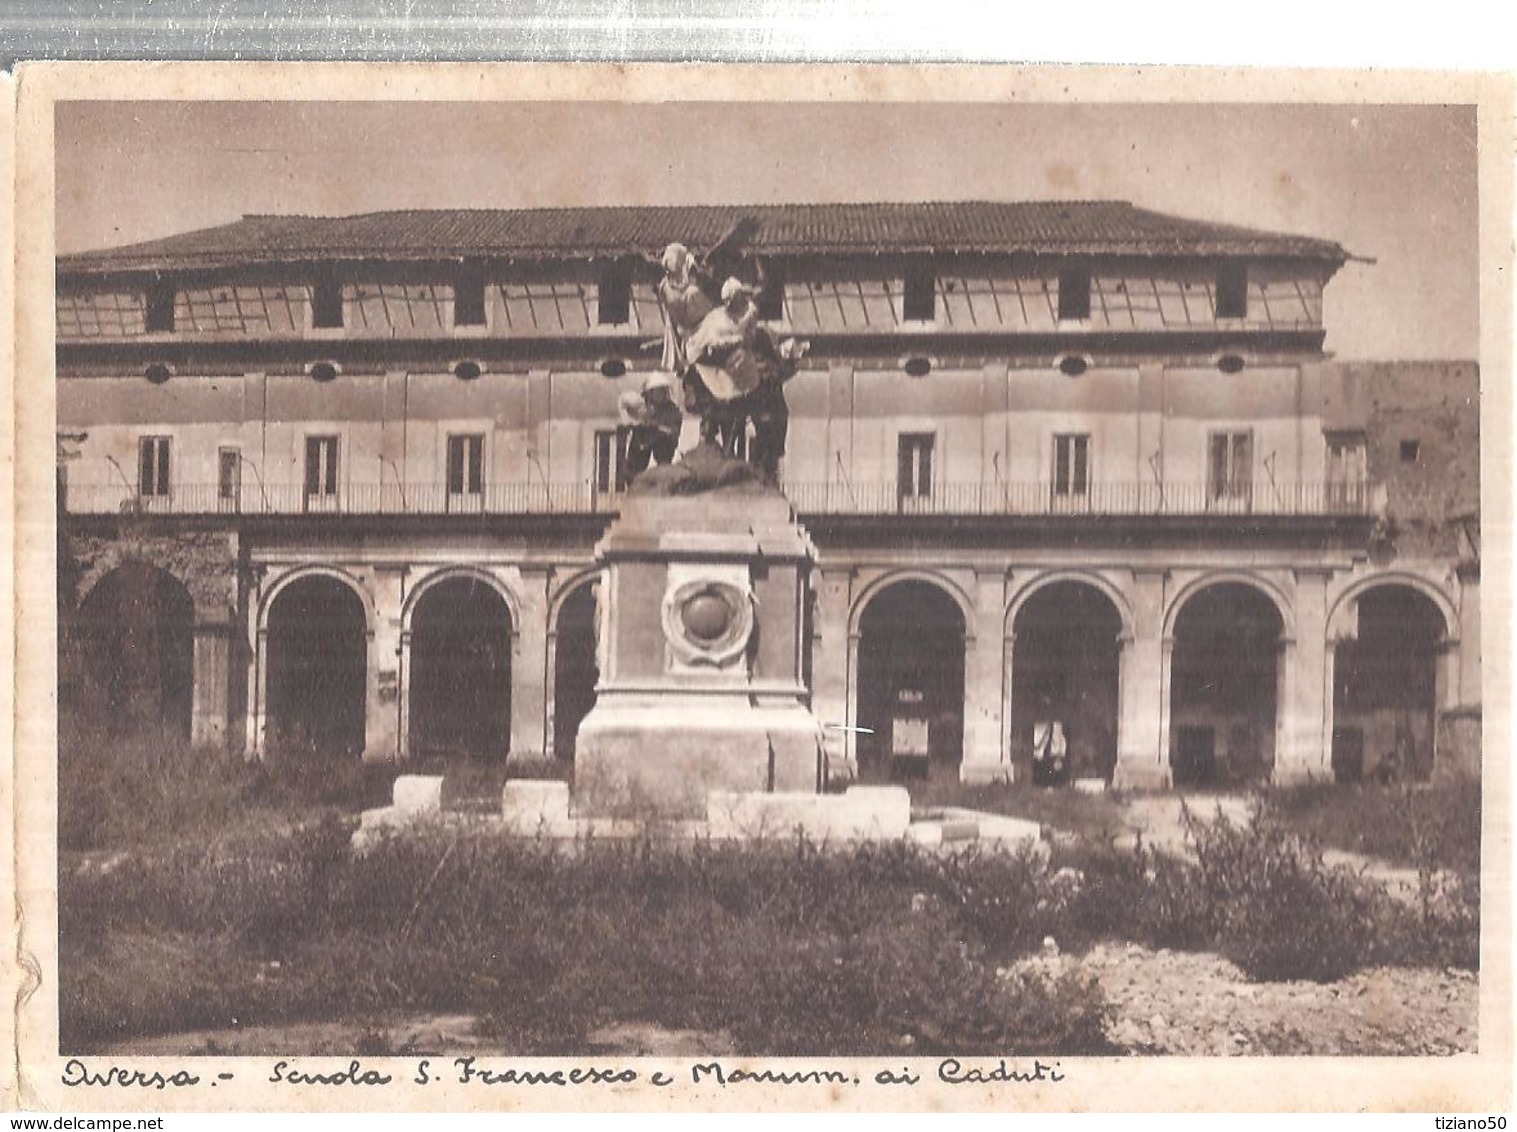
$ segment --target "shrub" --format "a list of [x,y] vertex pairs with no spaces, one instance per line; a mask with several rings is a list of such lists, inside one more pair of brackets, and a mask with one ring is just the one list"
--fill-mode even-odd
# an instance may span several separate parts
[[1331,982],[1361,968],[1369,957],[1374,935],[1372,892],[1347,870],[1327,867],[1317,846],[1295,835],[1257,809],[1249,823],[1239,827],[1220,814],[1211,822],[1198,821],[1187,809],[1183,817],[1195,851],[1197,879],[1211,910],[1220,952],[1252,978],[1263,980],[1302,979]]

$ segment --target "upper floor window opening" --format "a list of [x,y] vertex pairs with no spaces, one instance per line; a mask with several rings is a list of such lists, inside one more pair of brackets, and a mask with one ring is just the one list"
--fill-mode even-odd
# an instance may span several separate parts
[[1058,307],[1057,316],[1060,321],[1084,320],[1090,318],[1091,304],[1091,274],[1087,267],[1070,267],[1060,271],[1058,281]]
[[608,494],[623,490],[628,486],[627,457],[631,429],[624,428],[597,430],[594,435],[594,463],[593,480],[595,492],[602,494]]
[[1402,439],[1399,444],[1399,455],[1402,463],[1417,463],[1420,459],[1420,441],[1415,439]]
[[166,436],[148,436],[139,438],[138,473],[138,495],[145,498],[167,498],[171,492],[171,438]]
[[1355,502],[1362,497],[1367,481],[1367,445],[1364,433],[1338,433],[1327,436],[1327,452],[1326,481],[1330,502],[1339,503]]
[[1089,495],[1090,486],[1090,435],[1083,434],[1059,434],[1054,437],[1053,489],[1055,496],[1065,498]]
[[902,315],[903,321],[930,322],[936,319],[936,278],[930,266],[920,265],[908,268],[903,283]]
[[481,495],[484,489],[484,435],[478,433],[449,435],[447,441],[447,488],[449,495]]
[[936,437],[930,433],[901,433],[898,438],[898,497],[902,499],[921,498],[931,496],[933,477],[933,455]]
[[1252,471],[1252,432],[1247,430],[1210,433],[1209,441],[1208,495],[1212,500],[1245,499],[1251,494]]
[[241,494],[241,458],[240,449],[233,447],[223,447],[218,450],[218,465],[217,498],[224,509],[235,508],[240,500]]
[[467,266],[459,272],[454,285],[454,326],[482,326],[486,324],[486,285],[482,274],[477,267]]
[[157,279],[147,289],[145,300],[145,329],[147,333],[169,333],[175,329],[175,290],[172,283]]
[[1227,261],[1218,266],[1215,295],[1215,318],[1246,318],[1248,311],[1248,275],[1246,263],[1237,261]]
[[334,435],[312,436],[305,438],[305,494],[308,507],[315,501],[330,501],[336,498],[338,491],[338,437]]
[[314,283],[311,292],[311,327],[318,329],[341,328],[344,324],[343,294],[341,284],[333,279],[322,279]]
[[631,296],[631,268],[625,261],[609,264],[602,270],[599,280],[597,294],[597,323],[601,325],[621,325],[630,322]]

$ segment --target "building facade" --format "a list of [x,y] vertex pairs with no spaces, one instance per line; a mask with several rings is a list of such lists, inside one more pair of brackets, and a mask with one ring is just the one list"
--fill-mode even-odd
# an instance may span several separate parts
[[668,241],[721,250],[721,268],[759,283],[760,315],[774,333],[808,339],[811,352],[786,389],[792,415],[781,483],[821,553],[811,601],[809,685],[836,775],[1052,781],[1097,777],[1128,786],[1470,772],[1479,760],[1478,376],[1473,365],[1346,366],[1324,355],[1323,292],[1348,255],[1332,242],[1170,217],[1117,202],[968,203],[383,213],[341,218],[259,216],[142,245],[60,257],[57,283],[61,694],[66,710],[119,726],[160,726],[256,757],[566,759],[595,693],[595,544],[615,516],[626,477],[617,399],[659,366],[658,254]]

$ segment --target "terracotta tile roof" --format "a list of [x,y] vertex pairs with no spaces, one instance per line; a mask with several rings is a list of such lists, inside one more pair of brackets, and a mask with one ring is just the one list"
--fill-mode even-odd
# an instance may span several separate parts
[[772,255],[955,252],[1164,256],[1236,256],[1302,258],[1340,265],[1348,255],[1336,242],[1182,218],[1146,210],[1118,201],[972,202],[614,207],[516,210],[406,210],[337,217],[251,215],[229,224],[118,248],[59,256],[60,274],[233,267],[242,264],[373,259],[430,260],[483,256],[529,260],[599,257],[656,252],[676,239],[698,250],[709,247],[739,224],[746,226],[746,249]]

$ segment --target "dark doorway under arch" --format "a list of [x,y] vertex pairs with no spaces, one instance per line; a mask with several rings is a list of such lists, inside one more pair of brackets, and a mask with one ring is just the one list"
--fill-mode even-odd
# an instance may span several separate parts
[[1014,620],[1010,717],[1015,780],[1054,786],[1078,778],[1111,779],[1117,755],[1117,743],[1121,616],[1109,597],[1091,584],[1070,581],[1053,583],[1037,591],[1022,606]]
[[471,576],[446,579],[428,588],[419,599],[411,619],[409,695],[410,750],[413,757],[446,756],[503,759],[510,750],[512,617],[507,603],[489,583]]
[[1443,615],[1433,600],[1409,585],[1388,583],[1366,590],[1357,599],[1357,638],[1338,642],[1334,657],[1332,767],[1338,781],[1381,780],[1426,780],[1431,774],[1434,756],[1437,657],[1446,632]]
[[190,735],[193,694],[194,604],[184,584],[165,570],[140,561],[129,561],[108,572],[90,591],[75,616],[71,635],[83,681],[74,699],[83,716],[117,734],[161,730],[185,739]]
[[1281,641],[1284,627],[1278,608],[1262,591],[1248,584],[1227,582],[1210,585],[1189,598],[1175,620],[1171,673],[1170,760],[1175,786],[1254,782],[1268,778],[1274,767]]
[[277,594],[267,616],[267,746],[271,753],[298,756],[339,756],[361,754],[364,748],[367,663],[367,621],[363,602],[350,585],[323,574],[296,579]]
[[963,749],[966,624],[958,604],[938,586],[922,581],[903,581],[889,585],[872,598],[860,617],[856,687],[859,777],[874,781],[909,778],[956,779]]
[[579,726],[596,702],[595,686],[598,679],[595,583],[587,582],[576,587],[561,603],[557,617],[554,671],[554,754],[558,759],[573,759]]

